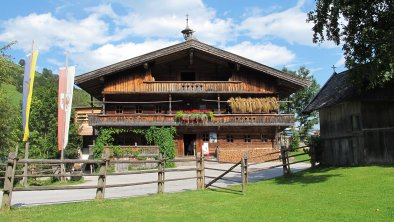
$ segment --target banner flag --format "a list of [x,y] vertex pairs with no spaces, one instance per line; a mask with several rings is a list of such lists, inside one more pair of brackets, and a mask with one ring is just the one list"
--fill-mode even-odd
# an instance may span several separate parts
[[68,141],[69,127],[71,112],[73,93],[74,82],[75,70],[75,65],[70,67],[60,68],[59,73],[59,77],[58,100],[58,147],[59,151],[63,150],[67,145]]
[[36,63],[38,55],[38,50],[31,52],[33,53],[29,55],[25,64],[24,70],[23,89],[22,110],[22,122],[23,138],[23,142],[27,142],[29,135],[29,119],[31,103],[33,90],[35,71],[36,67]]

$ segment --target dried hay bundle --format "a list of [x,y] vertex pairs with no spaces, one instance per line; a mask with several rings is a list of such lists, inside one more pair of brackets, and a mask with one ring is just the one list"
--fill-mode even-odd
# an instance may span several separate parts
[[231,97],[228,101],[229,104],[234,114],[235,113],[269,113],[278,109],[279,105],[276,98],[275,97],[261,98],[250,98],[252,97],[245,98],[237,97],[235,98]]

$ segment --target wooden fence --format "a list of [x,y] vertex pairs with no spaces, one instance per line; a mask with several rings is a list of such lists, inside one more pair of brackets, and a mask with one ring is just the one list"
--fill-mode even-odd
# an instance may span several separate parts
[[[5,170],[3,196],[1,209],[11,209],[12,191],[31,191],[54,190],[87,189],[96,189],[96,199],[100,200],[105,198],[105,189],[110,188],[132,186],[148,184],[157,184],[157,193],[163,193],[165,182],[184,180],[196,179],[196,186],[198,190],[213,187],[224,189],[228,188],[216,186],[213,184],[220,180],[230,181],[236,183],[240,183],[242,190],[237,192],[245,193],[248,180],[248,174],[258,171],[279,167],[283,167],[284,174],[290,173],[290,165],[301,162],[310,161],[314,167],[313,149],[308,149],[311,154],[312,158],[307,160],[290,162],[290,158],[302,155],[306,155],[306,153],[292,155],[288,155],[290,150],[284,148],[280,151],[264,155],[271,155],[275,153],[281,153],[281,157],[261,162],[262,163],[273,161],[282,161],[282,164],[271,166],[267,168],[258,169],[253,171],[248,171],[248,166],[259,164],[259,163],[248,164],[248,156],[244,155],[240,162],[234,164],[228,169],[214,168],[205,166],[205,162],[209,162],[226,163],[215,160],[206,159],[199,153],[195,159],[170,159],[163,157],[161,153],[156,160],[129,160],[131,159],[122,160],[110,159],[108,151],[104,156],[102,160],[97,160],[65,159],[64,160],[48,159],[18,159],[15,152],[9,154]],[[21,174],[16,174],[17,164],[74,164],[80,163],[100,165],[97,173],[89,173],[79,172],[72,174],[59,173]],[[81,186],[48,186],[42,187],[38,186],[24,187],[14,187],[14,180],[26,177],[30,178],[47,177],[70,177],[72,176],[76,177],[89,176],[98,176],[97,185]],[[157,179],[151,181],[116,184],[106,184],[107,176],[112,175],[146,174],[147,173],[157,173]],[[114,172],[109,172],[108,168],[110,164],[115,164],[117,163],[140,164],[149,163],[153,163],[157,164],[157,169],[153,169],[140,171]],[[169,179],[165,179],[166,174],[172,172],[184,172],[186,171],[195,171],[197,176]],[[185,168],[164,168],[167,162],[179,163],[180,162],[189,162],[194,160],[196,163],[195,167]],[[241,174],[241,180],[239,181],[223,177],[231,172]],[[206,170],[217,171],[224,172],[218,176],[213,177],[205,174]],[[234,170],[237,166],[242,166],[240,171]],[[206,179],[211,179],[207,184]],[[304,146],[297,149],[305,148]]]

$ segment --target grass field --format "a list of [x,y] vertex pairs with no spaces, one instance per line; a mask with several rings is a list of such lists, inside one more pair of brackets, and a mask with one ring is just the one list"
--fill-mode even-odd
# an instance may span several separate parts
[[302,149],[298,149],[300,150],[293,151],[288,154],[289,156],[299,154],[304,154],[306,155],[303,155],[292,157],[294,160],[289,162],[293,162],[298,161],[309,160],[310,158],[311,157],[307,154],[305,154],[304,150]]
[[19,108],[22,102],[22,95],[21,93],[17,91],[15,86],[10,84],[3,84],[0,86],[3,90],[4,89],[5,96],[15,108]]
[[385,167],[372,166],[368,167],[342,168],[320,168],[294,174],[291,176],[278,178],[260,182],[248,184],[246,195],[221,191],[196,191],[113,200],[98,201],[14,209],[8,212],[0,213],[0,221],[354,221],[394,221],[394,167]]

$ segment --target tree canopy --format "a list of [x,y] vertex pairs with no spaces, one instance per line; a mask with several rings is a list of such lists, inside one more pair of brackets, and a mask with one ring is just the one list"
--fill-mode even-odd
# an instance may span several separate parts
[[361,87],[374,88],[381,86],[390,81],[394,78],[394,0],[372,0],[360,1],[338,0],[316,0],[316,9],[308,13],[308,17],[307,22],[314,22],[313,30],[314,32],[313,40],[316,44],[327,40],[332,41],[338,45],[343,44],[343,49],[347,68],[354,68],[364,64],[364,71],[353,74],[353,78]]
[[301,138],[303,140],[306,138],[313,127],[315,125],[319,122],[318,119],[318,115],[317,110],[309,114],[302,113],[302,112],[313,98],[319,91],[320,87],[314,77],[310,73],[308,69],[304,67],[300,67],[297,71],[293,71],[286,69],[288,68],[283,68],[282,71],[286,72],[292,75],[295,75],[307,80],[311,81],[311,85],[294,93],[290,95],[289,99],[289,103],[283,103],[281,110],[286,110],[290,112],[295,114],[295,121],[298,122],[298,131]]
[[[57,158],[59,154],[57,147],[57,99],[58,77],[51,70],[44,68],[42,73],[36,72],[31,109],[29,125],[30,131],[29,141],[30,145],[29,157],[34,158]],[[12,45],[9,44],[0,48],[0,143],[0,162],[5,160],[11,150],[14,150],[16,145],[19,144],[19,156],[23,155],[24,150],[21,142],[22,134],[21,105],[20,101],[14,106],[12,99],[6,96],[11,94],[21,98],[22,94],[23,67],[13,63],[10,60],[10,56],[6,54],[6,50]],[[77,158],[77,151],[81,145],[81,139],[77,132],[77,127],[71,119],[70,124],[69,142],[65,151],[66,158]],[[90,100],[82,90],[76,89],[80,95],[79,103],[86,104]]]
[[10,55],[6,53],[6,50],[10,48],[16,42],[12,42],[5,45],[1,46],[0,47],[0,84],[8,81],[7,71],[8,71],[10,67],[9,65],[9,61],[11,58],[11,56]]

